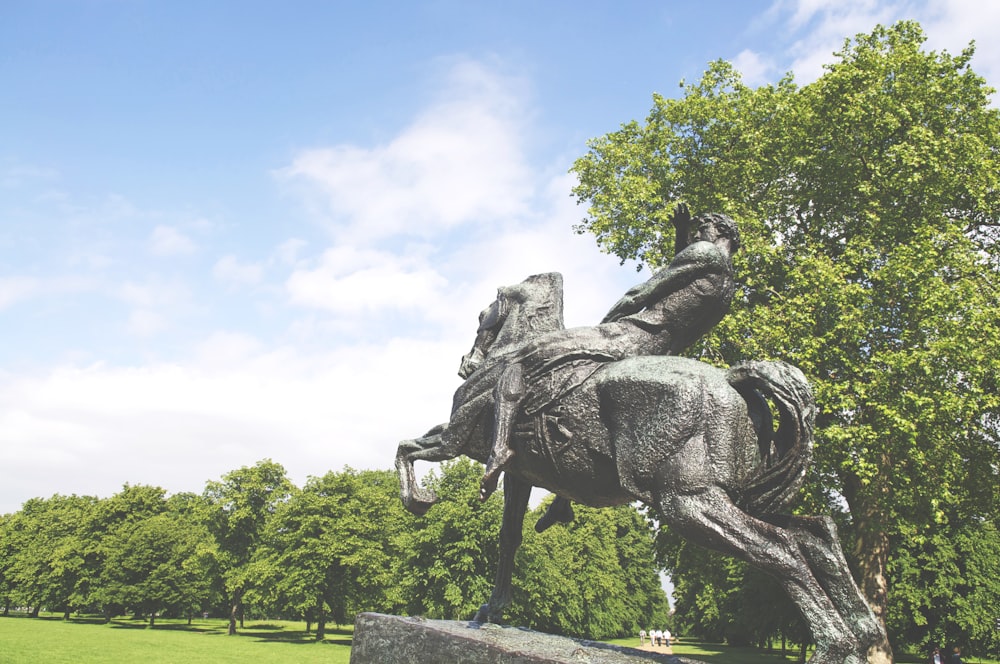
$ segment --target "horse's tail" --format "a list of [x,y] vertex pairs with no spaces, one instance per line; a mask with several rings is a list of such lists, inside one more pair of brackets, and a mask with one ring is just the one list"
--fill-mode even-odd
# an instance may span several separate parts
[[[747,362],[732,367],[727,374],[728,381],[745,399],[757,431],[760,461],[746,479],[738,504],[748,513],[756,515],[772,514],[786,511],[802,484],[812,458],[815,406],[812,391],[805,377],[799,369],[783,362]],[[765,399],[773,401],[779,414],[779,426],[777,432],[772,429],[770,407]]]

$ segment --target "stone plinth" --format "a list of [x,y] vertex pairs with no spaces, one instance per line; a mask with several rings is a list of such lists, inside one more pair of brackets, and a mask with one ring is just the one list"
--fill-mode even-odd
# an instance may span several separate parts
[[595,664],[699,664],[695,661],[671,655],[546,634],[522,628],[457,621],[431,620],[362,612],[356,617],[350,664],[534,664],[538,663]]

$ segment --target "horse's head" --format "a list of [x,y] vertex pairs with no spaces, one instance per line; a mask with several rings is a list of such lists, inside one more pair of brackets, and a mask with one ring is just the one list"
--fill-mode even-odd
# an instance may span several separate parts
[[538,334],[563,328],[562,276],[558,273],[546,273],[531,276],[519,284],[499,288],[496,299],[480,313],[476,339],[470,352],[463,356],[458,374],[464,379],[468,377],[485,362],[515,349]]
[[476,339],[470,352],[463,356],[459,371],[459,376],[466,379],[481,365],[490,349],[496,340],[498,331],[504,324],[509,310],[504,288],[500,288],[496,299],[480,313]]

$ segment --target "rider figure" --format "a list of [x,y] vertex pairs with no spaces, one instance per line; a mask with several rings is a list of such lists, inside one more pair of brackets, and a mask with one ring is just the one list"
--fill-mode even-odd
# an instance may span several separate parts
[[732,219],[720,214],[701,215],[694,220],[699,223],[697,241],[689,242],[692,219],[685,205],[677,205],[671,220],[676,230],[675,257],[667,267],[657,272],[647,281],[631,289],[612,307],[600,325],[554,331],[535,337],[496,366],[473,373],[457,393],[448,432],[455,435],[478,420],[486,399],[492,400],[493,420],[493,443],[482,484],[481,497],[485,499],[495,490],[498,478],[514,455],[510,442],[510,430],[527,395],[543,401],[557,396],[544,394],[540,379],[566,372],[569,377],[544,382],[564,385],[582,382],[588,374],[579,372],[579,360],[589,361],[595,371],[603,363],[638,355],[671,355],[679,353],[711,329],[728,311],[735,289],[731,256],[740,246],[738,230]]
[[675,227],[675,257],[667,267],[657,272],[647,281],[632,288],[611,309],[598,327],[562,330],[543,335],[530,341],[507,362],[494,389],[494,416],[493,443],[482,484],[482,497],[486,497],[495,490],[499,474],[515,454],[510,444],[510,430],[529,387],[540,377],[570,360],[589,356],[599,360],[612,361],[636,355],[673,355],[682,351],[715,326],[728,311],[735,289],[731,256],[740,246],[738,230],[732,219],[720,214],[701,215],[695,220],[699,222],[697,241],[689,243],[691,218],[686,206],[680,204],[671,219]]

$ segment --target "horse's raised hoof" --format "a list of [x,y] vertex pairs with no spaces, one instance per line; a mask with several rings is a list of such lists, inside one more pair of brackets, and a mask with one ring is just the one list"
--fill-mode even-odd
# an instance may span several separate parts
[[479,500],[484,503],[497,489],[501,469],[498,467],[491,469],[488,468],[481,482],[481,486],[479,494]]
[[422,516],[436,503],[437,497],[432,491],[415,491],[409,496],[404,498],[403,502],[406,509],[415,515]]

